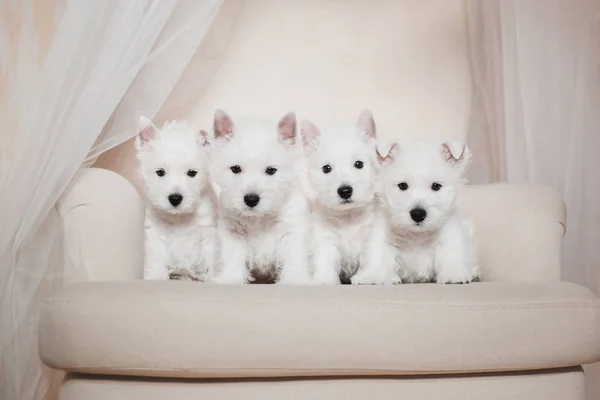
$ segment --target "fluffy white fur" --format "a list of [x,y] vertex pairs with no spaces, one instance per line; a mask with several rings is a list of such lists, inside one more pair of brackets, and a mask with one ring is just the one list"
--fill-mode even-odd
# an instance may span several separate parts
[[470,150],[462,143],[434,141],[415,141],[401,144],[393,144],[387,152],[380,152],[383,199],[389,225],[389,240],[394,248],[402,281],[410,282],[423,282],[435,280],[439,283],[468,283],[478,278],[477,258],[472,226],[457,210],[456,201],[458,193],[464,181],[464,175],[471,158]]
[[355,125],[337,126],[326,127],[322,133],[314,124],[308,121],[302,122],[302,132],[306,157],[306,167],[312,198],[311,211],[312,232],[311,239],[312,263],[314,267],[313,282],[317,284],[340,284],[340,275],[351,279],[352,284],[372,284],[393,283],[398,281],[397,276],[391,273],[392,269],[381,266],[393,264],[393,259],[386,258],[383,249],[385,237],[385,225],[376,196],[377,183],[376,128],[371,112],[365,109],[359,117]]
[[141,176],[145,189],[146,201],[145,234],[146,258],[144,275],[146,279],[158,280],[175,279],[188,279],[204,281],[210,279],[215,269],[217,251],[216,230],[216,208],[214,194],[208,182],[206,169],[207,153],[207,140],[205,131],[195,132],[184,122],[174,122],[167,124],[159,131],[149,120],[142,119],[143,128],[135,142]]
[[219,189],[218,234],[221,247],[218,267],[219,271],[214,282],[228,284],[243,284],[254,280],[253,276],[272,277],[279,283],[294,284],[305,284],[310,282],[310,278],[307,259],[308,207],[299,183],[298,171],[300,155],[295,146],[296,138],[296,119],[293,113],[286,114],[277,124],[250,120],[234,122],[224,111],[216,110],[214,121],[215,142],[210,165],[210,178]]

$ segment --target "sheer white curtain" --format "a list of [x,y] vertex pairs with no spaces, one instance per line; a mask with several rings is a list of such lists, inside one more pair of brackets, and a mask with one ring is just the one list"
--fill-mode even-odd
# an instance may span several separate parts
[[[554,187],[564,200],[568,210],[567,232],[563,249],[563,279],[586,285],[600,296],[600,158],[597,153],[600,148],[600,0],[467,0],[467,7],[472,68],[475,82],[474,106],[469,139],[478,157],[472,180],[480,182],[503,180],[545,184]],[[588,369],[589,398],[600,398],[600,370],[595,366]]]
[[70,271],[64,271],[61,224],[54,205],[76,171],[85,162],[90,163],[102,152],[136,135],[140,114],[153,118],[181,78],[223,0],[122,0],[100,1],[60,0],[25,0],[0,2],[0,195],[2,206],[0,210],[0,399],[25,399],[42,398],[48,389],[48,375],[38,359],[36,334],[37,307],[48,293],[69,278]]

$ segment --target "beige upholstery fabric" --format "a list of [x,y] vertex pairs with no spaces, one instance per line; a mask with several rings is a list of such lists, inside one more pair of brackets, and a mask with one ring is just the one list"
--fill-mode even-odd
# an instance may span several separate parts
[[[470,186],[464,189],[460,203],[462,211],[473,220],[478,244],[483,280],[521,281],[526,280],[560,280],[560,248],[566,218],[563,204],[555,193],[546,187],[526,185],[513,185],[502,183]],[[132,186],[123,177],[106,170],[92,168],[82,170],[62,198],[58,208],[65,221],[66,251],[78,268],[84,268],[92,280],[119,280],[143,277],[143,203]]]
[[63,220],[66,259],[71,268],[79,269],[78,280],[114,280],[143,279],[144,216],[144,203],[131,184],[121,176],[108,170],[93,168],[85,168],[79,171],[61,197],[56,206]]
[[84,283],[68,287],[45,304],[40,321],[40,348],[42,359],[53,368],[83,372],[171,377],[247,377],[398,374],[542,369],[578,365],[600,360],[600,302],[590,291],[577,285],[563,282],[533,283],[481,283],[466,285],[415,284],[383,287],[251,285],[228,286],[178,281],[163,282],[132,281],[128,282]]
[[244,9],[220,13],[214,22],[225,27],[236,26],[231,34],[224,29],[214,32],[206,38],[210,42],[221,39],[220,47],[213,46],[198,60],[203,67],[216,60],[222,62],[216,75],[207,81],[189,118],[200,127],[211,127],[214,108],[221,107],[234,116],[256,115],[277,118],[294,108],[300,117],[311,119],[316,123],[339,120],[355,121],[363,107],[373,108],[380,136],[395,137],[410,135],[465,139],[470,117],[472,85],[466,30],[466,16],[462,0],[396,0],[342,1],[312,0],[292,1],[246,0]]
[[310,379],[238,381],[203,381],[191,380],[169,381],[149,381],[115,380],[96,378],[76,377],[65,382],[62,387],[60,400],[196,400],[200,399],[221,400],[229,399],[260,400],[387,400],[391,399],[414,400],[563,400],[584,400],[584,378],[581,368],[571,370],[547,371],[522,375],[502,374],[485,375],[388,378],[377,377],[369,378]]
[[513,185],[505,183],[468,186],[462,193],[460,203],[461,211],[472,220],[478,245],[482,280],[487,281],[520,281],[561,280],[561,242],[565,232],[566,222],[566,210],[563,203],[554,191],[548,187],[532,185]]

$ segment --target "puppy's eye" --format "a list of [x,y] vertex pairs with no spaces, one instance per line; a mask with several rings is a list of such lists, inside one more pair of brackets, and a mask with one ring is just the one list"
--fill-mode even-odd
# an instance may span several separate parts
[[330,173],[332,171],[332,167],[329,165],[325,165],[322,167],[322,171],[326,174]]
[[270,166],[266,168],[265,173],[269,175],[274,175],[277,171],[277,169],[273,167]]
[[157,171],[156,169],[156,174],[160,177],[166,176],[165,175],[166,173],[164,169],[158,169]]
[[230,167],[231,170],[234,174],[238,174],[242,172],[242,170],[240,166],[239,165],[235,165]]
[[362,169],[364,165],[362,161],[357,161],[354,163],[354,167],[358,169]]
[[195,177],[197,175],[197,171],[195,170],[188,170],[187,175],[190,177]]
[[442,187],[443,186],[439,183],[437,182],[433,182],[435,183],[432,183],[431,188],[434,191],[439,191]]
[[399,189],[403,191],[407,190],[409,188],[409,184],[408,186],[407,182],[402,182],[398,184]]

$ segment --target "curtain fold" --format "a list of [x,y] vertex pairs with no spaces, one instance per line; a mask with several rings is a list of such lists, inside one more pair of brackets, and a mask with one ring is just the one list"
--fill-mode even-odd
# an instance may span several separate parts
[[36,324],[39,303],[75,271],[65,271],[60,218],[53,206],[76,171],[87,160],[88,164],[101,153],[136,135],[141,114],[151,118],[159,111],[194,55],[223,0],[114,0],[109,2],[69,0],[27,0],[20,2],[9,1],[0,4],[0,192],[3,200],[0,212],[0,397],[10,399],[43,398],[48,386],[47,371],[43,369],[37,353]]
[[[597,151],[600,147],[600,0],[466,0],[471,61],[474,83],[474,101],[469,134],[469,143],[476,157],[471,181],[483,183],[504,180],[517,183],[536,183],[552,186],[563,199],[568,209],[567,232],[563,243],[562,278],[585,285],[600,295],[600,246],[600,180],[598,176],[600,161]],[[587,378],[591,398],[600,398],[600,371],[596,371]],[[593,369],[585,368],[589,375]]]

